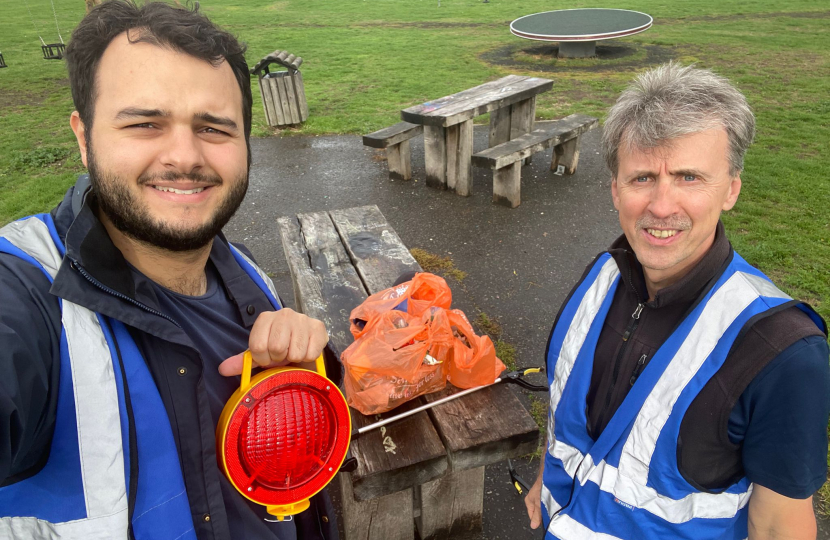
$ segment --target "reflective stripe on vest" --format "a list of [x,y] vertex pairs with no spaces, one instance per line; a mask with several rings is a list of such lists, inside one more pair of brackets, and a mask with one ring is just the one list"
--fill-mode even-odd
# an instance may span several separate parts
[[601,255],[566,304],[551,338],[548,359],[550,392],[549,435],[542,492],[543,516],[549,538],[575,539],[712,538],[746,538],[746,508],[752,488],[745,478],[721,493],[703,493],[688,484],[677,469],[676,446],[681,419],[698,392],[722,365],[739,331],[751,317],[790,302],[791,298],[776,288],[770,281],[736,254],[719,280],[653,356],[597,441],[588,437],[585,406],[597,341],[619,281],[619,270],[610,254]]
[[[138,410],[134,407],[138,454],[145,466],[143,471],[140,465],[133,528],[137,539],[196,539],[174,442],[164,407],[138,349],[121,323],[107,319],[79,305],[60,299],[62,322],[60,381],[55,429],[48,461],[36,475],[0,489],[0,538],[53,539],[126,539],[128,535],[128,512],[127,479],[129,474],[127,418],[122,405],[124,396],[118,357],[112,349],[117,341],[123,359],[131,394],[145,405]],[[52,280],[62,262],[63,249],[49,215],[39,215],[15,222],[0,229],[0,251],[17,256],[38,267]]]

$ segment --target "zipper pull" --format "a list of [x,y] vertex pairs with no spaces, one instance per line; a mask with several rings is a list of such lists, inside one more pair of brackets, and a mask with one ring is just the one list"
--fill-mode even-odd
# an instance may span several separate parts
[[644,303],[639,303],[636,308],[632,316],[633,319],[637,320],[639,319],[641,314],[644,307]]
[[647,359],[647,355],[643,354],[639,359],[632,375],[629,382],[632,387],[642,371]]
[[636,308],[632,315],[632,319],[629,323],[621,339],[625,342],[629,339],[633,331],[636,327],[637,322],[639,319],[643,309],[644,305],[643,303],[639,303]]

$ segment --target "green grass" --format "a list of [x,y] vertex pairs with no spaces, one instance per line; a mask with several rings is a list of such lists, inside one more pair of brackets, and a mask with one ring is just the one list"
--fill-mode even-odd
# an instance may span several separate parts
[[[830,13],[820,1],[792,1],[782,13],[779,3],[768,0],[734,3],[705,0],[677,3],[643,0],[625,6],[652,14],[656,25],[645,33],[616,42],[636,49],[629,57],[607,60],[560,60],[526,52],[539,44],[512,37],[506,24],[517,16],[551,8],[543,0],[510,1],[442,0],[440,9],[436,0],[289,0],[279,1],[202,1],[202,10],[249,44],[249,64],[278,47],[304,56],[303,71],[310,108],[309,122],[287,134],[366,133],[397,121],[399,109],[512,73],[540,74],[555,79],[554,91],[541,95],[536,107],[538,119],[557,118],[577,111],[602,116],[631,76],[650,64],[646,47],[663,55],[714,69],[732,79],[747,95],[758,116],[758,138],[747,157],[743,192],[736,208],[723,218],[737,251],[774,278],[790,294],[811,301],[823,316],[830,317],[826,299],[830,290],[830,152],[826,152],[830,133],[830,38],[826,31]],[[39,41],[24,3],[7,2],[0,20],[0,46],[10,67],[0,72],[0,223],[52,207],[82,169],[67,118],[73,109],[64,63],[40,59]],[[55,7],[65,40],[85,12],[81,0],[57,0]],[[30,2],[39,29],[47,41],[57,41],[49,5],[41,0]],[[266,125],[259,101],[254,102],[254,135],[267,137],[277,132]],[[487,54],[511,48],[511,66],[489,64]],[[570,7],[609,6],[604,1],[579,1]],[[449,277],[464,279],[450,270]]]
[[[735,209],[723,218],[736,249],[751,263],[763,270],[791,295],[810,301],[822,316],[830,319],[830,94],[830,10],[821,0],[755,0],[742,2],[637,0],[617,6],[604,0],[578,0],[567,7],[625,7],[649,13],[656,19],[652,30],[617,42],[635,49],[628,57],[611,60],[559,60],[526,51],[537,44],[519,40],[507,32],[508,21],[524,14],[556,8],[544,0],[442,0],[439,8],[437,0],[249,0],[201,1],[203,11],[249,44],[249,64],[277,48],[286,49],[306,59],[302,67],[310,109],[309,122],[288,134],[366,133],[397,122],[399,109],[464,89],[510,73],[534,74],[555,79],[554,90],[539,96],[536,117],[547,120],[576,112],[602,116],[631,76],[658,60],[673,58],[713,69],[734,81],[746,94],[758,117],[758,139],[747,155],[743,191]],[[10,68],[0,70],[0,224],[54,206],[82,168],[67,120],[73,108],[63,62],[41,60],[38,38],[23,2],[8,1],[3,4],[0,20],[0,47]],[[65,40],[85,12],[82,0],[54,0]],[[48,2],[28,0],[45,40],[57,40]],[[254,99],[254,135],[267,137],[275,133],[265,122],[260,102]],[[494,65],[486,59],[500,51],[508,51],[509,65]]]

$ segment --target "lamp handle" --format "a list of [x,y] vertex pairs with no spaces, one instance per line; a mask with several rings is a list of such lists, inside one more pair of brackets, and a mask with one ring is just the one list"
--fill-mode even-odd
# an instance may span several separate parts
[[[251,350],[246,350],[243,356],[243,366],[241,376],[241,382],[240,389],[244,392],[251,385],[251,372],[253,363]],[[323,354],[321,353],[315,361],[317,373],[325,377],[326,377],[325,363],[324,362]]]
[[240,389],[244,392],[250,385],[252,365],[253,363],[252,358],[252,354],[250,350],[246,350],[243,356],[243,366],[241,376],[241,382]]

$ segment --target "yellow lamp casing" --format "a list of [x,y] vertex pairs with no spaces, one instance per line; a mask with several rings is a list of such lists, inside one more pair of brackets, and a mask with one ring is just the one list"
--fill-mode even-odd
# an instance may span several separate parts
[[[351,435],[351,420],[345,398],[337,386],[327,378],[322,353],[315,361],[315,370],[307,369],[296,365],[267,369],[251,378],[253,363],[251,352],[246,350],[243,357],[243,367],[240,387],[228,400],[220,416],[216,431],[217,447],[217,455],[220,467],[233,486],[244,496],[251,501],[265,506],[268,513],[275,516],[280,522],[287,516],[291,516],[306,510],[310,505],[309,499],[328,484],[337,472],[345,459]],[[330,463],[329,471],[331,477],[309,496],[292,503],[275,505],[262,502],[250,494],[252,488],[239,485],[229,471],[229,457],[226,452],[226,442],[232,419],[236,411],[241,407],[247,407],[246,398],[249,404],[253,398],[251,392],[261,383],[274,376],[297,371],[317,373],[327,381],[325,389],[334,406],[342,405],[345,415],[334,415],[347,425],[339,426],[336,430],[341,435],[345,433],[346,442],[342,457],[335,456],[335,462]]]

